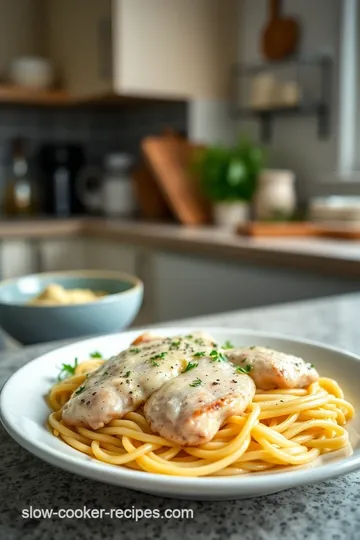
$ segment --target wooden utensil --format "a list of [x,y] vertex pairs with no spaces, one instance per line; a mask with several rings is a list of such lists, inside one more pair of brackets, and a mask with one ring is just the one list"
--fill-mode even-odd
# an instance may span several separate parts
[[270,19],[263,32],[262,39],[262,51],[265,58],[271,60],[282,60],[294,53],[298,45],[300,32],[299,26],[296,20],[290,17],[285,17],[281,16],[281,0],[270,0]]
[[198,225],[209,223],[211,215],[209,206],[203,197],[200,190],[196,179],[191,172],[191,164],[194,154],[198,148],[185,140],[178,138],[166,136],[168,137],[149,137],[144,140],[142,144],[142,150],[148,165],[157,183],[172,211],[179,221],[186,225]]

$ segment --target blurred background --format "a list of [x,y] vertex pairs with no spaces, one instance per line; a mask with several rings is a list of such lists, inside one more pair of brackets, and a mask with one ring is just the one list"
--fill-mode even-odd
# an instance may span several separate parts
[[0,0],[0,274],[3,279],[44,271],[83,269],[122,270],[141,277],[145,284],[144,301],[136,325],[360,290],[360,176],[358,170],[359,81],[358,64],[360,21],[357,0],[75,0]]

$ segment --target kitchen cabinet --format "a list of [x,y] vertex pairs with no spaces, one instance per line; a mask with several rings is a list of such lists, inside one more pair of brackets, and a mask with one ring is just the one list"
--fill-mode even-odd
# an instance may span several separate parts
[[359,284],[357,280],[335,278],[295,270],[238,264],[191,256],[163,253],[154,253],[152,264],[153,280],[153,312],[154,322],[164,321],[267,305],[359,291]]
[[44,22],[46,51],[61,71],[65,87],[72,95],[84,98],[102,97],[111,94],[134,97],[176,99],[205,98],[228,98],[230,66],[236,61],[238,19],[237,0],[42,0],[42,17]]
[[38,262],[41,267],[41,272],[48,272],[68,270],[78,270],[86,268],[85,261],[85,247],[83,239],[59,239],[41,240],[38,245],[39,255]]
[[31,240],[5,240],[0,244],[1,274],[4,279],[41,271],[92,269],[121,271],[138,276],[144,283],[144,299],[142,308],[133,325],[140,326],[165,321],[260,306],[359,291],[359,282],[355,279],[345,279],[292,269],[276,268],[182,254],[154,250],[140,245],[123,244],[118,241],[83,237],[75,238],[62,237],[50,239],[35,238]]
[[82,238],[75,239],[61,238],[43,240],[39,239],[29,240],[5,240],[0,245],[0,269],[1,279],[7,279],[38,272],[53,272],[65,270],[112,270],[126,273],[140,277],[144,283],[144,298],[142,308],[133,324],[138,326],[150,324],[153,320],[153,294],[151,266],[152,257],[147,251],[130,246],[120,245],[116,242],[86,239]]
[[84,239],[84,267],[91,269],[99,269],[119,271],[137,276],[144,282],[144,296],[141,310],[134,324],[139,325],[150,324],[153,320],[153,289],[152,258],[150,253],[143,249],[127,245],[121,245],[117,242],[100,240]]
[[39,21],[38,17],[39,11],[39,7],[38,0],[27,1],[21,0],[0,0],[0,72],[2,77],[7,72],[10,63],[14,58],[18,56],[40,54],[40,45]]
[[1,276],[2,279],[8,279],[32,273],[36,267],[37,255],[37,245],[33,242],[28,242],[21,240],[9,240],[1,242],[0,248]]
[[81,239],[75,239],[25,240],[18,239],[2,241],[0,249],[1,271],[2,278],[5,279],[38,272],[40,271],[45,272],[59,271],[68,269],[72,270],[83,269],[85,265],[85,254],[84,241]]

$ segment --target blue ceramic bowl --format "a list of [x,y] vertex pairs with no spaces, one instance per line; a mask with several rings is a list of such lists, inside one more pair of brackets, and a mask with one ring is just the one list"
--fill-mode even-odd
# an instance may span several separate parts
[[[138,278],[118,272],[96,271],[72,271],[36,274],[0,282],[0,326],[14,339],[26,345],[56,340],[109,333],[120,331],[130,325],[138,313],[142,302],[143,294],[143,284]],[[77,288],[103,291],[110,294],[91,303],[55,306],[39,306],[27,305],[28,301],[39,294],[51,283],[58,283],[68,290]]]

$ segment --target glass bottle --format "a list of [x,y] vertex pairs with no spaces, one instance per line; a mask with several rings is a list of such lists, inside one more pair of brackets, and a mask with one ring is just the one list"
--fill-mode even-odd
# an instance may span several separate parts
[[5,190],[4,210],[6,215],[13,217],[25,216],[33,214],[35,210],[34,186],[29,175],[29,164],[26,156],[24,140],[20,138],[17,138],[12,141],[10,171]]

